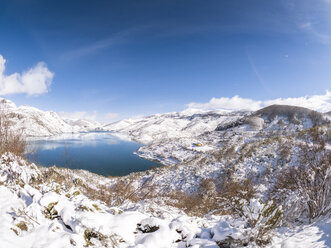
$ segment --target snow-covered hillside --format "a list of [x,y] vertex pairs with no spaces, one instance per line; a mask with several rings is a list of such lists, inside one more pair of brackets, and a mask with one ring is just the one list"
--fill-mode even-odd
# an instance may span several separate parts
[[[66,169],[52,168],[39,168],[12,154],[5,154],[0,159],[0,237],[1,247],[12,248],[44,248],[93,247],[182,248],[186,247],[199,248],[242,247],[257,247],[257,243],[260,227],[271,218],[265,215],[268,205],[260,202],[256,199],[252,199],[244,209],[246,217],[236,218],[229,215],[223,215],[213,214],[201,217],[187,215],[180,209],[166,204],[158,190],[152,196],[133,200],[134,196],[147,194],[141,191],[132,190],[128,184],[121,188],[111,186],[118,183],[117,179],[110,179],[101,177],[85,171],[74,171]],[[281,227],[272,231],[272,241],[263,247],[287,248],[298,247],[329,247],[331,241],[329,235],[331,228],[331,221],[327,218],[323,218],[312,224],[302,225],[298,228]],[[260,223],[255,227],[249,226],[249,219]]]
[[100,123],[82,120],[77,120],[73,121],[67,120],[63,120],[57,113],[50,111],[43,111],[33,107],[25,105],[17,107],[12,101],[6,99],[0,98],[0,111],[6,118],[9,122],[10,126],[15,130],[21,130],[28,136],[47,136],[65,133],[74,132],[78,132],[95,130],[102,128]]
[[256,131],[264,129],[273,130],[279,129],[294,128],[305,129],[311,127],[316,121],[318,125],[322,120],[330,118],[328,113],[322,114],[305,108],[285,105],[272,105],[255,112],[241,111],[186,111],[162,114],[157,114],[149,116],[123,120],[113,123],[104,126],[104,129],[110,131],[126,136],[131,139],[145,144],[175,138],[189,138],[196,137],[206,132],[217,130],[223,130],[240,126],[242,130],[252,131]]
[[72,127],[73,127],[74,130],[89,131],[94,131],[103,130],[102,125],[102,124],[96,121],[89,120],[73,119],[63,119],[64,121]]
[[181,112],[178,112],[162,114],[157,114],[149,116],[132,119],[128,119],[109,124],[104,126],[106,130],[125,135],[134,140],[143,143],[149,143],[156,140],[161,140],[170,138],[187,137],[193,137],[208,131],[212,131],[220,124],[232,122],[248,114],[250,112],[244,112],[238,111],[234,112],[218,111],[210,111],[194,113],[185,111]]
[[[183,191],[194,196],[190,199],[188,204],[194,204],[194,197],[198,197],[202,203],[195,203],[197,208],[203,208],[208,204],[208,200],[203,200],[203,195],[196,195],[205,179],[214,182],[214,187],[221,191],[224,183],[230,177],[234,180],[244,181],[249,179],[254,181],[256,192],[263,199],[269,197],[275,186],[275,178],[286,174],[290,168],[297,166],[302,156],[298,152],[305,141],[304,135],[315,126],[319,126],[321,130],[327,130],[321,135],[328,144],[321,151],[330,154],[331,129],[328,115],[319,113],[305,108],[281,105],[273,105],[252,113],[244,113],[240,115],[223,114],[216,128],[213,121],[211,125],[215,130],[202,128],[197,132],[180,132],[190,125],[191,116],[186,118],[176,114],[156,115],[135,121],[119,122],[114,131],[118,130],[135,140],[150,142],[138,150],[137,155],[147,159],[157,161],[168,166],[134,174],[143,181],[149,181],[156,187],[162,189],[166,192],[177,192],[181,202],[186,198],[178,193]],[[274,242],[271,247],[331,247],[331,241],[328,235],[331,223],[330,210],[326,210],[326,215],[310,225],[305,214],[306,204],[304,200],[307,195],[298,197],[299,193],[294,193],[284,207],[285,223],[291,227],[287,229],[280,228],[278,235],[273,238]],[[161,134],[159,130],[166,127],[174,116],[182,120],[181,125],[170,125],[171,134]],[[330,199],[326,203],[326,209],[331,208]],[[212,200],[212,206],[223,203]],[[207,113],[205,119],[213,120]],[[242,247],[232,242],[232,247]],[[326,175],[324,180],[330,180],[330,176]],[[230,237],[235,238],[235,234],[231,233]],[[135,133],[135,128],[140,131]],[[222,199],[222,193],[218,196]],[[197,118],[202,118],[203,114]],[[199,127],[199,122],[195,125]],[[326,161],[329,165],[331,161]],[[281,244],[276,243],[281,240]]]
[[[148,143],[137,151],[138,156],[157,161],[165,165],[143,172],[132,173],[124,177],[107,178],[85,171],[52,167],[48,168],[38,167],[10,153],[3,154],[0,158],[0,243],[5,247],[98,247],[179,248],[272,247],[281,248],[304,247],[331,247],[331,176],[330,172],[331,152],[331,126],[325,115],[303,108],[274,105],[255,112],[232,112],[172,113],[122,121],[107,125],[107,129],[137,141]],[[6,102],[7,107],[13,104]],[[16,106],[10,106],[17,111]]]
[[216,130],[220,131],[225,130],[232,128],[237,128],[251,130],[280,130],[290,130],[299,129],[301,130],[309,128],[315,125],[320,125],[327,122],[328,118],[328,114],[320,113],[306,108],[294,106],[282,105],[272,105],[261,109],[253,113],[226,125],[222,124],[219,125]]
[[[316,121],[319,125],[330,125],[328,120],[324,115],[304,108],[273,105],[252,113],[240,116],[236,114],[234,119],[229,113],[230,119],[223,115],[224,120],[214,130],[194,135],[180,136],[164,139],[156,139],[148,144],[139,148],[136,154],[143,158],[156,161],[166,165],[173,166],[167,168],[167,174],[169,178],[163,175],[164,171],[160,168],[160,176],[159,181],[174,189],[194,189],[197,184],[195,179],[213,176],[218,176],[220,171],[227,167],[227,164],[238,156],[245,156],[247,147],[252,146],[253,151],[257,149],[256,153],[251,154],[249,159],[240,162],[236,169],[238,174],[242,176],[253,173],[258,174],[273,165],[277,171],[279,156],[278,151],[287,138],[297,134],[301,131],[312,127]],[[264,140],[271,143],[260,150],[256,147]],[[179,183],[173,177],[180,175],[186,175]],[[275,107],[279,111],[276,115]],[[285,139],[279,142],[277,139]],[[153,138],[158,136],[149,135]],[[147,132],[151,131],[146,127]],[[196,145],[201,143],[201,147]],[[179,171],[183,169],[183,174]],[[131,136],[133,139],[137,136]]]

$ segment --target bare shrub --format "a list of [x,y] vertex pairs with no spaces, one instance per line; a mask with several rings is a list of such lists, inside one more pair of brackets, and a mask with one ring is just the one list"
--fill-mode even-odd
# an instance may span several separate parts
[[[215,159],[216,161],[220,161],[227,160],[234,157],[236,153],[236,147],[234,145],[230,145],[226,142],[224,142],[223,145],[223,147],[219,150],[216,151],[211,154]],[[203,161],[199,161],[200,163]]]
[[19,156],[21,156],[24,154],[26,147],[26,143],[23,130],[14,130],[11,128],[11,124],[5,112],[5,109],[0,109],[0,154],[2,154],[6,152],[10,152]]
[[201,217],[208,213],[212,211],[216,211],[219,207],[217,197],[217,191],[215,181],[212,179],[202,179],[196,192],[189,194],[182,191],[176,190],[178,191],[172,191],[165,195],[167,204],[174,207],[178,208],[190,215],[197,216]]
[[312,113],[311,111],[309,115],[308,115],[312,122],[314,126],[320,125],[325,121],[322,114],[316,111],[312,111]]
[[227,239],[217,242],[220,247],[228,247],[247,246],[249,243],[255,246],[261,247],[270,243],[272,239],[274,229],[278,227],[281,223],[283,216],[282,206],[272,201],[267,201],[264,203],[259,199],[255,199],[255,191],[253,183],[251,179],[246,179],[239,181],[222,178],[222,182],[217,189],[216,181],[212,179],[205,179],[201,181],[199,187],[195,193],[191,194],[186,194],[182,191],[172,191],[167,197],[169,198],[167,204],[183,210],[188,214],[201,217],[207,214],[231,215],[235,218],[239,218],[246,222],[245,227],[247,229],[245,239],[239,239],[230,235]]
[[156,193],[154,185],[151,183],[152,179],[148,180],[146,180],[142,183],[138,185],[135,185],[133,181],[129,180],[120,180],[110,187],[110,191],[112,196],[111,205],[115,205],[115,206],[124,204],[127,201],[135,202],[149,198],[150,198],[154,197]]
[[251,178],[238,181],[224,178],[222,183],[218,192],[219,200],[222,214],[229,214],[241,217],[244,215],[243,210],[243,206],[249,203],[250,199],[254,198],[255,192],[254,186]]
[[260,199],[256,199],[256,191],[252,179],[250,178],[238,181],[233,179],[223,180],[223,181],[218,192],[218,206],[219,208],[218,213],[225,215],[232,215],[233,217],[245,220],[249,229],[247,234],[249,243],[256,245],[260,247],[268,244],[271,242],[273,234],[273,230],[280,225],[283,218],[283,213],[282,206],[277,204],[271,200],[264,202]]
[[94,185],[94,187],[89,186],[89,184],[81,182],[77,186],[85,195],[91,199],[95,200],[99,200],[105,203],[110,206],[119,206],[124,204],[128,202],[137,202],[145,199],[154,197],[156,194],[154,185],[151,184],[151,180],[146,181],[140,185],[136,185],[130,180],[123,180],[125,179],[116,181],[114,184],[108,185],[104,184]]
[[167,193],[167,197],[166,204],[175,207],[182,210],[187,214],[194,216],[198,216],[201,217],[210,212],[218,208],[218,206],[215,198],[201,198],[201,195],[197,193],[187,194],[185,192],[181,191],[173,191],[168,194]]
[[287,138],[283,140],[281,140],[278,144],[278,151],[279,157],[277,161],[277,164],[281,166],[283,166],[287,163],[289,163],[293,154],[292,147],[293,149],[293,143],[291,139]]
[[198,191],[203,197],[204,198],[206,198],[215,197],[217,193],[216,185],[214,180],[212,179],[209,178],[201,180]]
[[205,179],[201,181],[196,192],[189,194],[182,191],[173,191],[166,195],[167,199],[167,204],[183,210],[188,214],[198,216],[203,216],[210,213],[219,214],[229,214],[239,216],[243,216],[243,206],[248,203],[250,199],[254,196],[255,192],[253,184],[250,179],[246,179],[239,182],[231,179],[232,178],[226,179],[225,177],[221,179],[221,184],[217,184],[216,179]]
[[253,242],[259,246],[264,246],[270,243],[272,239],[273,234],[273,230],[281,224],[283,216],[282,206],[278,206],[272,201],[268,201],[264,203],[257,199],[251,199],[249,203],[245,204],[242,208],[243,214],[244,219],[246,220],[247,224],[251,229],[248,234],[250,242]]
[[68,173],[64,174],[57,170],[56,166],[51,166],[53,167],[47,168],[47,169],[42,171],[42,182],[50,183],[55,182],[59,184],[60,185],[65,185],[68,187],[69,187],[73,186],[74,182],[73,184],[74,177],[70,174]]
[[325,132],[316,127],[315,127],[303,133],[301,141],[299,145],[298,164],[282,171],[278,178],[274,193],[277,198],[283,201],[289,198],[294,193],[296,196],[296,201],[300,201],[302,208],[298,215],[299,216],[306,212],[310,222],[315,218],[326,214],[331,208],[331,152],[326,147],[326,139]]
[[329,124],[326,128],[325,134],[326,140],[326,142],[331,142],[331,125]]
[[109,188],[109,189],[111,193],[111,205],[121,205],[126,201],[128,200],[134,202],[140,201],[138,195],[139,189],[138,189],[134,187],[132,182],[126,182],[122,180],[120,180],[113,185]]

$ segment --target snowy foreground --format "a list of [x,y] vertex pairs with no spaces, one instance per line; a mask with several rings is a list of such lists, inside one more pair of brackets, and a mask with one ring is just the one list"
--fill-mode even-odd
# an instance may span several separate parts
[[[12,154],[7,153],[0,158],[0,247],[41,247],[177,247],[181,248],[188,247],[222,248],[233,247],[277,247],[281,248],[302,247],[331,247],[331,199],[327,193],[323,201],[323,213],[312,219],[308,217],[306,207],[308,195],[299,188],[290,190],[285,186],[274,194],[273,190],[277,184],[275,179],[299,163],[300,147],[304,142],[303,136],[314,125],[320,126],[324,136],[328,135],[326,146],[316,152],[320,155],[330,151],[330,125],[326,116],[301,108],[290,108],[286,106],[277,106],[252,113],[242,112],[173,113],[123,121],[108,125],[104,128],[131,139],[147,143],[136,152],[141,157],[157,161],[165,165],[145,172],[137,172],[124,177],[107,178],[82,170],[38,167]],[[330,168],[326,173],[326,183],[330,183]],[[314,147],[309,144],[306,148]]]
[[[79,186],[65,187],[55,182],[46,182],[41,179],[46,169],[40,170],[33,164],[29,164],[17,157],[9,154],[2,156],[0,171],[1,175],[0,198],[0,233],[1,247],[22,247],[26,248],[51,247],[82,247],[86,246],[101,247],[211,247],[227,247],[218,245],[230,236],[234,238],[243,238],[253,230],[245,226],[245,219],[234,219],[229,216],[215,216],[211,215],[201,218],[188,216],[178,209],[160,205],[152,200],[148,200],[135,203],[127,201],[116,207],[111,207],[98,200],[91,200],[80,192]],[[331,240],[329,236],[331,229],[331,221],[323,219],[314,224],[301,226],[295,229],[280,228],[275,234],[273,242],[269,247],[329,247]],[[75,172],[63,170],[58,172],[72,176],[81,182],[85,182],[93,177],[92,183],[110,183],[109,180],[86,172],[79,171]],[[249,209],[258,214],[262,206],[256,202],[252,201]],[[256,247],[253,243],[247,247]]]

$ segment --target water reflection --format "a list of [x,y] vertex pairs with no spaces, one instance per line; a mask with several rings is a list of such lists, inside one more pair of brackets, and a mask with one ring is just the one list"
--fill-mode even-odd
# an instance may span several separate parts
[[88,132],[86,133],[68,133],[54,136],[44,137],[29,137],[27,140],[27,153],[33,153],[34,151],[45,150],[53,150],[65,146],[76,147],[89,145],[90,146],[96,146],[99,144],[109,144],[111,145],[118,144],[123,140],[113,135],[109,132]]
[[55,164],[59,166],[67,167],[75,169],[84,169],[107,176],[110,175],[115,176],[128,174],[131,172],[146,170],[158,164],[142,159],[132,153],[142,146],[138,143],[121,139],[108,132],[90,132],[86,133],[66,134],[49,137],[36,137],[28,139],[28,146],[27,157],[31,160],[43,166],[51,166]]

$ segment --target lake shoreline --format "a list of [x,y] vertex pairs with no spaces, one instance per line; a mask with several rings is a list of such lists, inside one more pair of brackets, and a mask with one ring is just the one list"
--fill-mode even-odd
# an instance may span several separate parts
[[131,173],[144,171],[158,167],[163,166],[160,162],[148,160],[140,157],[136,153],[143,144],[130,140],[121,138],[108,131],[98,131],[92,132],[68,133],[54,136],[40,137],[32,137],[28,138],[28,150],[26,158],[41,166],[48,167],[54,166],[72,169],[82,169],[105,177],[112,176],[125,176]]

